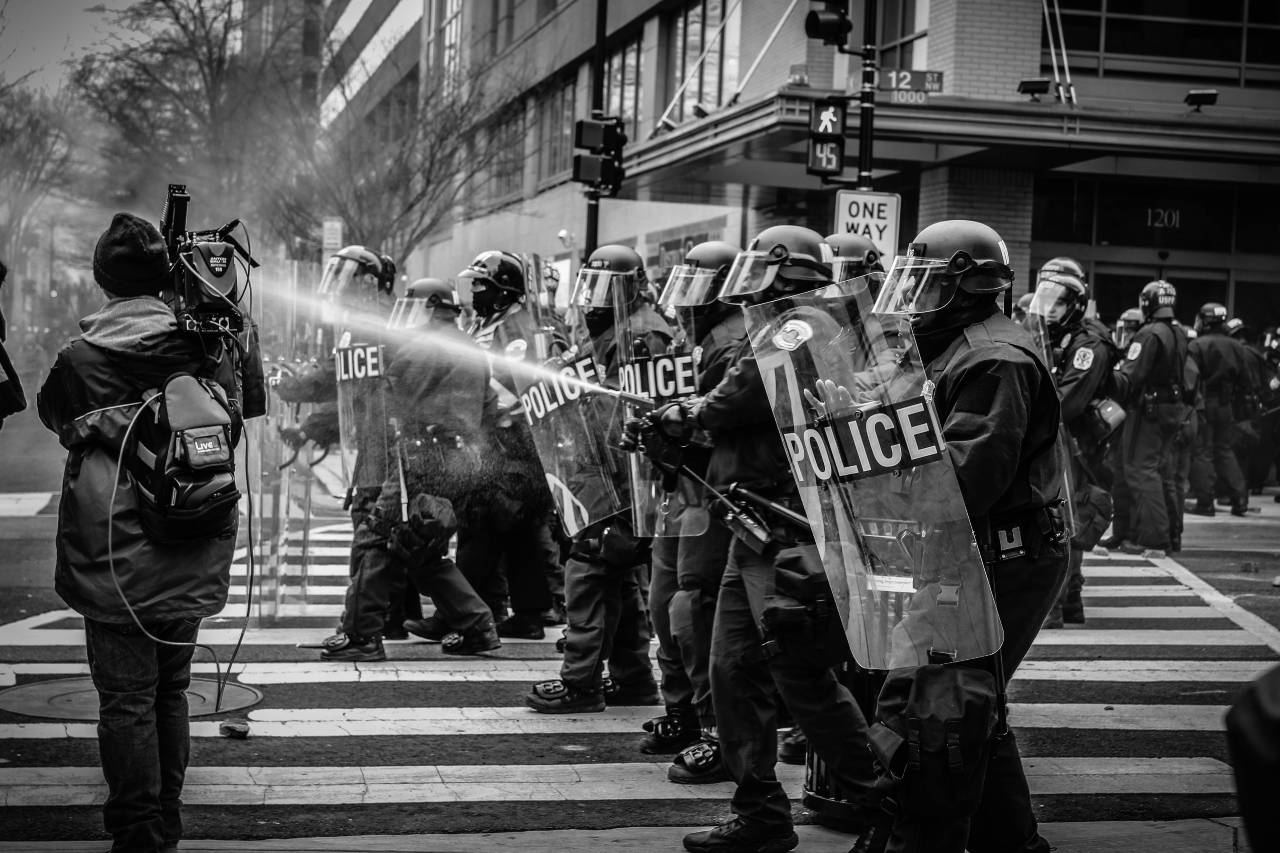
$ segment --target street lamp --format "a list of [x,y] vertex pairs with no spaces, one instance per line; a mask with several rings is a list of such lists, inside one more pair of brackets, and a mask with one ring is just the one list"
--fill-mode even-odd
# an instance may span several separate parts
[[1040,96],[1050,93],[1052,81],[1047,78],[1030,78],[1019,81],[1017,88],[1017,93],[1023,95],[1030,95],[1030,102],[1040,102]]
[[1201,112],[1201,106],[1212,106],[1216,104],[1218,97],[1218,90],[1214,89],[1189,89],[1184,99],[1184,104],[1193,108],[1191,112]]

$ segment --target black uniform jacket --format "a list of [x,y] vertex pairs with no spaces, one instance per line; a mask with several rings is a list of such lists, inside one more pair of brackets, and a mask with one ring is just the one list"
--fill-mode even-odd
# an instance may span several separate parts
[[[117,468],[129,424],[138,412],[146,390],[159,388],[172,374],[184,372],[214,380],[227,391],[237,439],[241,428],[241,388],[230,356],[217,341],[201,341],[177,332],[172,313],[158,298],[114,299],[101,311],[80,322],[86,334],[63,347],[38,395],[38,415],[68,451],[63,480],[56,547],[55,589],[68,605],[86,617],[104,622],[127,623],[132,620],[111,579],[111,564],[130,605],[142,622],[207,617],[225,606],[235,537],[171,545],[155,544],[144,535],[139,521],[137,497],[131,479]],[[113,506],[111,492],[118,482]],[[112,529],[109,552],[107,530]],[[205,358],[206,346],[214,361]]]
[[1165,320],[1155,319],[1141,326],[1135,334],[1113,376],[1119,400],[1132,410],[1142,408],[1142,395],[1149,391],[1154,392],[1162,402],[1172,402],[1174,389],[1182,387],[1183,368],[1187,355],[1187,344],[1184,332]]
[[1189,343],[1188,351],[1200,370],[1202,386],[1207,406],[1228,405],[1241,393],[1257,393],[1256,383],[1252,372],[1246,347],[1239,341],[1216,330],[1207,330]]
[[968,326],[946,350],[926,364],[926,375],[936,383],[934,401],[969,515],[976,525],[981,517],[1014,518],[1063,498],[1063,470],[1056,446],[1061,417],[1057,390],[1028,332],[993,307],[991,316]]

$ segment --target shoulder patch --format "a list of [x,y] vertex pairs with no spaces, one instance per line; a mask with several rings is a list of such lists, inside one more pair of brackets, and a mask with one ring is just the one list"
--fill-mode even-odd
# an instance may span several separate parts
[[812,326],[803,320],[793,319],[786,321],[781,328],[772,338],[773,345],[779,349],[789,352],[794,351],[813,336]]
[[505,349],[505,355],[512,360],[523,360],[527,352],[527,342],[522,339],[514,339],[508,343]]
[[1094,357],[1093,351],[1087,347],[1081,347],[1075,352],[1072,363],[1073,368],[1080,370],[1088,370],[1093,363]]
[[1142,344],[1136,341],[1131,343],[1126,354],[1126,359],[1130,361],[1137,360],[1142,350]]

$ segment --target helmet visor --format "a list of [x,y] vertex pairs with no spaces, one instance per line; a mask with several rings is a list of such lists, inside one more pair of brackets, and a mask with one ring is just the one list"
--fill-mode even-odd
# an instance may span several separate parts
[[753,251],[745,251],[739,253],[729,271],[718,295],[719,301],[735,301],[766,290],[772,285],[783,259],[765,252]]
[[870,267],[865,257],[835,256],[832,261],[832,281],[837,283],[867,275]]
[[353,259],[334,256],[329,259],[319,289],[319,294],[325,297],[334,298],[348,295],[352,292],[354,283],[361,272],[361,264]]
[[[625,281],[615,286],[614,279],[634,280],[634,275],[630,273],[620,273],[603,269],[581,268],[576,279],[572,301],[574,305],[588,309],[614,309],[613,288],[617,286],[625,286],[631,282]],[[628,287],[625,292],[630,293],[633,289]]]
[[677,308],[701,306],[714,302],[718,294],[715,286],[716,270],[688,265],[679,265],[672,270],[658,300],[658,307],[663,308]]
[[439,301],[420,297],[402,297],[396,300],[386,327],[391,330],[416,328],[425,324],[429,321]]
[[949,260],[898,256],[888,274],[877,298],[874,310],[879,313],[907,314],[916,315],[938,311],[950,302],[958,287],[959,277],[949,272]]
[[1042,279],[1039,283],[1027,310],[1028,314],[1039,316],[1050,322],[1059,322],[1066,314],[1073,299],[1073,293],[1066,287],[1050,280]]

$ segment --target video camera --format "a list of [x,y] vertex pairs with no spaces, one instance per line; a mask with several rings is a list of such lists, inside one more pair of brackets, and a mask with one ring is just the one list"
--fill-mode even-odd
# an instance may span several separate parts
[[215,230],[186,231],[187,207],[191,198],[184,184],[170,184],[162,213],[161,232],[166,244],[168,258],[173,271],[174,308],[180,330],[209,335],[237,334],[245,328],[239,305],[243,293],[239,280],[234,256],[238,253],[250,269],[261,266],[231,234],[241,224],[238,218]]

